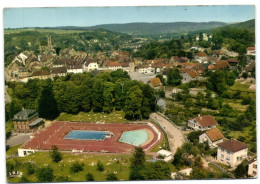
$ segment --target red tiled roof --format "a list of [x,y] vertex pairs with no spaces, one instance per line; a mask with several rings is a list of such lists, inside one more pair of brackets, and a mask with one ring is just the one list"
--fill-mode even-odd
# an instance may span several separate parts
[[233,58],[229,58],[227,61],[230,63],[238,63],[239,61],[237,59]]
[[224,138],[223,134],[222,134],[218,128],[214,128],[205,132],[207,135],[211,140],[213,142]]
[[222,70],[228,68],[230,68],[230,65],[227,60],[221,60],[215,65],[214,69],[217,70]]
[[247,50],[255,50],[255,47],[248,47]]
[[198,55],[200,57],[206,57],[208,55],[204,52],[199,52],[195,55]]
[[210,115],[206,115],[202,116],[194,118],[202,127],[208,127],[206,126],[216,125],[218,124],[216,120]]
[[111,62],[107,65],[112,67],[115,66],[122,66],[120,63],[116,62]]
[[219,148],[220,147],[230,151],[235,152],[240,151],[240,150],[248,148],[248,145],[242,142],[238,141],[234,139],[230,139],[232,140],[228,140],[221,143],[217,144]]
[[192,78],[196,78],[199,74],[194,70],[193,69],[186,72],[186,73],[192,77]]

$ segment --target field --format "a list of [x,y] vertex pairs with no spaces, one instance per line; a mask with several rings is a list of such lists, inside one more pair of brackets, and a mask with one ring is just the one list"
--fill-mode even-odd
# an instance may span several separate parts
[[255,84],[255,81],[251,81],[253,82],[246,80],[236,80],[234,85],[229,88],[232,90],[238,90],[248,92],[255,92],[251,90],[249,90],[249,88],[251,84]]
[[124,112],[122,111],[113,111],[113,112],[109,114],[103,113],[95,113],[91,111],[91,112],[86,113],[84,112],[80,112],[79,114],[75,115],[63,113],[56,119],[59,121],[74,121],[83,122],[81,121],[90,122],[96,122],[98,121],[103,122],[107,122],[120,123],[127,122],[129,121],[124,118]]

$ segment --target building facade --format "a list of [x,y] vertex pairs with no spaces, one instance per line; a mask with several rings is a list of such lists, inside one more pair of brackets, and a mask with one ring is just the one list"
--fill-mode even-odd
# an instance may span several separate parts
[[188,125],[187,123],[188,127],[189,127],[195,130],[196,131],[198,130],[203,131],[208,130],[214,128],[216,128],[217,123],[218,124],[216,120],[210,115],[206,115],[202,116],[199,115],[199,116],[192,119],[188,120]]
[[218,144],[217,145],[218,148],[217,153],[217,161],[221,162],[228,165],[232,167],[235,167],[240,164],[243,160],[247,158],[248,147],[245,143],[238,141],[234,139],[231,139]]
[[15,114],[13,118],[14,128],[14,132],[17,133],[31,133],[35,132],[38,128],[43,122],[43,120],[42,118],[38,118],[38,114],[37,111],[29,109],[21,109],[23,110],[16,114]]
[[224,141],[224,137],[222,133],[220,132],[218,128],[214,128],[212,129],[207,131],[201,135],[199,137],[199,143],[209,142],[208,143],[209,147],[213,148],[217,147],[217,144],[222,142]]

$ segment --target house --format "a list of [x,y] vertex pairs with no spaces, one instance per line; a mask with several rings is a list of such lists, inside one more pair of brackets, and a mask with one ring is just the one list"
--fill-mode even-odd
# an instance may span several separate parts
[[208,130],[214,128],[216,128],[217,123],[218,124],[216,120],[210,115],[206,115],[202,116],[199,115],[199,116],[192,119],[188,120],[188,127],[189,127],[197,131],[198,130],[205,131],[203,130]]
[[147,65],[142,65],[144,66],[139,66],[138,69],[139,74],[140,73],[147,74],[151,74],[155,72],[155,68],[152,67]]
[[218,148],[217,153],[217,161],[221,162],[228,165],[232,167],[235,167],[240,164],[243,160],[247,158],[248,146],[248,145],[244,143],[234,139],[231,139],[218,144],[217,145]]
[[36,78],[41,79],[46,79],[50,78],[50,72],[45,70],[39,70],[41,71],[36,71],[32,74],[31,78],[34,79]]
[[212,56],[217,57],[222,57],[223,55],[222,51],[220,50],[213,50],[212,52]]
[[248,166],[248,175],[252,177],[253,178],[257,178],[257,158],[253,158],[253,159],[249,161]]
[[99,68],[99,66],[97,62],[95,61],[90,62],[88,63],[89,62],[85,63],[85,71],[90,72],[94,70],[98,70]]
[[[208,41],[209,37],[208,38],[207,34],[203,33],[202,36],[202,40],[204,41]],[[197,40],[195,41],[199,41],[200,40],[200,36],[198,34],[195,39]]]
[[122,65],[120,63],[116,62],[112,62],[114,61],[111,62],[107,64],[109,65],[107,65],[109,70],[113,70],[114,71],[118,69],[122,69]]
[[130,70],[129,62],[124,63],[120,64],[122,65],[122,69],[125,71],[129,72]]
[[182,83],[187,83],[193,80],[196,80],[199,75],[196,71],[192,69],[193,70],[190,70],[186,72],[185,71],[182,75],[183,79],[182,78]]
[[60,59],[53,62],[53,68],[59,67],[63,67],[66,66],[66,60],[64,59]]
[[153,87],[157,87],[162,85],[161,80],[160,82],[160,78],[153,78],[151,79],[150,80],[151,84]]
[[80,64],[73,64],[71,65],[67,65],[67,73],[83,73],[83,66]]
[[200,63],[202,63],[202,62],[207,60],[207,54],[204,52],[199,52],[195,55],[194,59],[196,59],[194,60]]
[[53,68],[50,73],[51,76],[51,77],[58,76],[66,76],[67,75],[67,71],[66,67],[55,67],[57,68]]
[[247,55],[250,55],[255,56],[255,47],[248,47],[247,50]]
[[237,64],[238,66],[239,62],[237,59],[233,58],[229,58],[227,61],[232,69],[235,70],[233,69],[237,69]]
[[213,148],[218,146],[215,146],[219,143],[223,142],[224,138],[223,134],[222,134],[218,128],[214,128],[212,129],[211,129],[207,131],[201,135],[199,137],[199,143],[203,143],[207,141],[209,146],[209,147]]
[[157,153],[158,157],[159,155],[165,158],[163,160],[166,162],[167,162],[173,159],[173,155],[172,152],[162,149],[163,150],[158,151]]
[[16,114],[15,114],[13,118],[14,128],[14,132],[17,133],[31,133],[35,132],[38,128],[43,122],[43,120],[42,118],[38,118],[38,114],[36,110],[26,109],[21,109],[23,110]]
[[219,60],[221,61],[217,61],[219,62],[215,65],[214,70],[220,70],[231,69],[231,67],[228,61],[226,60]]
[[252,72],[255,72],[255,61],[253,61],[247,65],[243,71],[243,72],[247,72],[249,76],[252,76]]

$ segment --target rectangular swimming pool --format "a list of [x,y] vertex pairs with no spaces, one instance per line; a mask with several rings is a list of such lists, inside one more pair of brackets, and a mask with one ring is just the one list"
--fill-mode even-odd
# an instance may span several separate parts
[[69,132],[64,138],[65,139],[69,139],[86,140],[104,140],[106,136],[109,132],[105,131],[85,131],[77,130],[73,130]]

